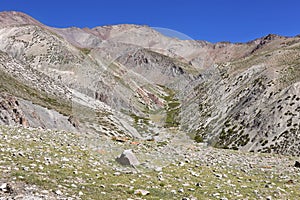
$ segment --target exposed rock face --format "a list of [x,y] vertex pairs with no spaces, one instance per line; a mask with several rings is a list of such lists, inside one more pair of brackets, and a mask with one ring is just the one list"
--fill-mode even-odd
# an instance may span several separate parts
[[19,101],[14,97],[8,94],[2,93],[0,93],[0,124],[11,125],[21,125],[26,127],[28,126],[28,122],[23,112],[20,108]]
[[65,116],[57,112],[58,111],[48,109],[31,103],[31,102],[24,100],[20,100],[20,107],[21,109],[24,113],[24,115],[27,120],[28,126],[33,127],[40,127],[45,129],[62,130],[68,131],[77,132],[79,127],[77,125],[77,127],[72,124],[76,123],[73,121],[69,121],[67,116]]
[[[180,129],[190,135],[199,135],[209,144],[218,147],[254,151],[299,155],[300,103],[299,73],[300,37],[289,38],[271,34],[243,44],[224,42],[214,44],[204,41],[182,40],[166,37],[147,26],[127,25],[106,26],[89,29],[70,28],[58,29],[45,26],[25,14],[16,12],[1,12],[0,17],[0,77],[1,91],[5,91],[6,96],[2,96],[1,123],[5,124],[68,130],[110,136],[133,137],[137,138],[154,136],[166,128]],[[19,104],[14,103],[9,100],[14,98]]]

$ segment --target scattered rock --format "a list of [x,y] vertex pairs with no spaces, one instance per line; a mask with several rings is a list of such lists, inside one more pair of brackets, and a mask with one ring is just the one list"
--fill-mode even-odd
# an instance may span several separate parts
[[267,195],[266,200],[272,200],[272,196],[268,196]]
[[220,196],[220,193],[215,193],[211,196],[217,197]]
[[162,172],[162,169],[164,168],[160,167],[156,167],[155,170],[157,172]]
[[44,194],[49,194],[49,191],[47,190],[42,190],[41,193]]
[[184,193],[184,189],[183,188],[179,188],[181,189],[178,189],[179,194],[180,193]]
[[13,190],[12,186],[8,183],[3,183],[0,187],[0,191],[7,193],[12,193],[13,191]]
[[181,185],[185,187],[187,187],[191,185],[189,183],[185,183]]
[[193,171],[190,172],[192,176],[199,177],[199,174]]
[[178,191],[174,190],[169,191],[173,194],[177,194],[177,192]]
[[116,172],[112,175],[119,176],[122,174],[120,172]]
[[201,188],[202,186],[202,184],[201,183],[197,183],[195,184],[196,186]]
[[223,175],[222,177],[222,174],[214,173],[214,177],[215,176],[218,178],[222,179]]
[[300,162],[299,161],[295,161],[294,167],[299,168],[300,168]]
[[62,195],[62,192],[60,190],[56,190],[54,193],[57,195]]
[[150,194],[150,192],[146,190],[138,189],[139,190],[135,190],[134,193],[136,195],[145,196]]

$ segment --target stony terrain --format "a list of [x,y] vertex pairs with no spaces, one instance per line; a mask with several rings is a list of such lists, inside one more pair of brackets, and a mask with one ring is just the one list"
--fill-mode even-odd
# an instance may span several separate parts
[[[236,151],[216,149],[194,142],[183,133],[175,134],[169,130],[156,141],[129,140],[125,141],[87,135],[77,134],[60,131],[49,131],[40,129],[0,126],[1,158],[0,169],[2,175],[0,181],[0,199],[296,199],[300,197],[299,189],[300,168],[294,167],[295,158],[283,156],[257,153],[240,153]],[[120,165],[114,160],[125,149],[132,149],[141,164],[134,168]]]
[[[25,14],[17,12],[0,12],[0,128],[1,158],[0,199],[280,199],[299,199],[299,169],[295,166],[296,156],[300,156],[300,37],[287,37],[270,34],[246,43],[221,42],[214,44],[205,41],[183,40],[167,37],[147,26],[129,25],[119,25],[80,29],[76,27],[61,29],[46,26]],[[127,167],[118,164],[115,158],[127,149],[131,149],[141,164]]]

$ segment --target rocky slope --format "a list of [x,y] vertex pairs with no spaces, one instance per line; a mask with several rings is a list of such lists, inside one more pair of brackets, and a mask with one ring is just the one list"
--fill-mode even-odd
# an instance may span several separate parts
[[[299,188],[299,168],[294,166],[296,158],[278,155],[255,153],[242,153],[237,151],[216,149],[194,142],[182,132],[165,132],[158,138],[156,142],[140,140],[115,141],[94,135],[75,134],[62,131],[48,131],[40,129],[0,126],[0,154],[1,158],[0,167],[1,176],[0,181],[0,200],[52,199],[69,200],[76,199],[188,199],[296,199],[300,197]],[[138,160],[141,164],[135,167],[119,165],[115,159],[125,149],[132,149]]]
[[[274,43],[277,45],[267,44],[264,51],[258,50],[242,59],[224,63],[217,63],[208,69],[209,73],[205,74],[198,80],[197,87],[189,88],[191,89],[187,92],[197,94],[186,99],[185,106],[181,115],[182,119],[186,121],[187,130],[193,130],[207,138],[208,141],[215,146],[253,151],[272,152],[299,155],[299,108],[299,57],[299,38],[284,38],[275,36],[271,39],[266,39],[270,43]],[[188,111],[198,109],[197,115]],[[281,41],[279,46],[277,40]]]
[[245,43],[236,44],[225,42],[213,44],[205,41],[183,40],[169,38],[146,26],[128,25],[121,25],[98,27],[91,29],[68,28],[60,29],[45,26],[25,14],[16,12],[2,12],[0,24],[0,51],[1,117],[1,124],[14,125],[20,124],[26,126],[86,133],[112,137],[129,137],[149,139],[171,128],[183,131],[189,135],[216,147],[237,149],[258,152],[272,152],[291,155],[299,155],[300,102],[299,85],[299,62],[300,38],[270,35]]

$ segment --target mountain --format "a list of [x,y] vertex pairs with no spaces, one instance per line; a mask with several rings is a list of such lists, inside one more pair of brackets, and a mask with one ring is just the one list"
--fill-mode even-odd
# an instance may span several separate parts
[[128,24],[79,29],[75,27],[60,29],[46,26],[25,14],[17,12],[1,12],[0,17],[0,69],[1,101],[0,120],[1,124],[60,130],[111,137],[122,137],[146,139],[154,138],[162,132],[170,129],[184,132],[192,138],[197,138],[214,147],[236,149],[247,151],[277,153],[291,155],[300,155],[299,146],[300,112],[300,69],[300,37],[287,37],[271,34],[246,43],[238,43],[222,42],[213,44],[205,41],[183,40],[167,37],[147,26],[130,25]]

